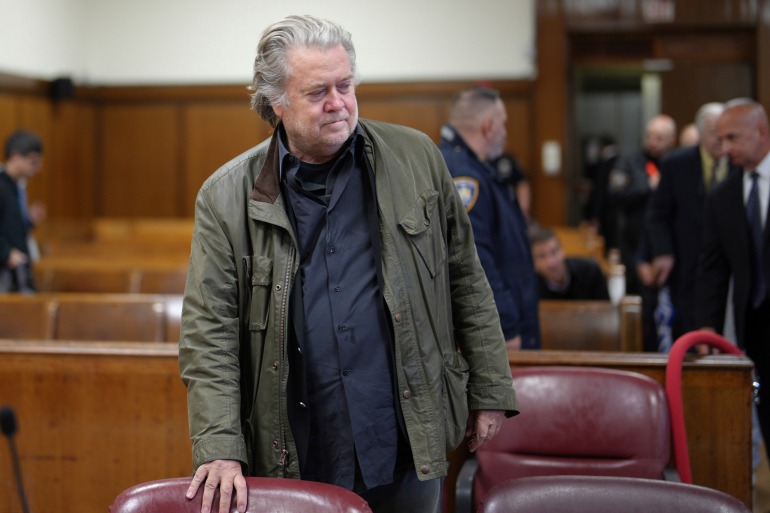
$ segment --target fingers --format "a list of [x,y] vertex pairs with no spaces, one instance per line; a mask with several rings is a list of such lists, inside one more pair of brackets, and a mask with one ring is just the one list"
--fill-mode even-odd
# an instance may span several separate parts
[[248,493],[245,478],[241,475],[237,475],[234,481],[234,484],[236,492],[237,502],[237,511],[240,513],[245,513],[247,506],[247,501]]
[[469,448],[470,452],[474,452],[480,446],[496,437],[499,433],[505,416],[504,412],[500,410],[480,410],[477,414],[475,424],[475,430],[469,442]]
[[206,465],[202,465],[196,471],[185,495],[187,499],[191,499],[195,496],[200,485],[204,480],[208,472]]
[[244,512],[246,508],[247,496],[246,481],[242,474],[240,462],[231,460],[217,460],[199,466],[186,493],[187,499],[191,499],[196,495],[200,485],[204,484],[201,506],[201,513],[211,513],[215,493],[219,488],[220,496],[218,513],[229,513],[234,487],[235,486],[239,512]]

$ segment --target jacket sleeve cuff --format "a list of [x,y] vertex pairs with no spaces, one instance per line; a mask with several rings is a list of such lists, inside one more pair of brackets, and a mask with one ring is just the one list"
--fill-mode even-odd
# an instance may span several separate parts
[[242,436],[235,436],[233,437],[222,437],[210,438],[198,441],[193,444],[193,464],[195,471],[201,465],[208,462],[216,460],[235,460],[240,461],[245,469],[248,464],[248,460],[245,443]]
[[515,392],[512,386],[496,385],[498,386],[477,387],[469,386],[468,395],[468,400],[469,410],[504,410],[507,418],[519,414],[519,407]]

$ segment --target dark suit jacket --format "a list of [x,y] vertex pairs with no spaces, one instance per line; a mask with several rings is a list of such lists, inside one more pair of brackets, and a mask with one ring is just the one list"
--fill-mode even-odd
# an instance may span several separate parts
[[[696,321],[700,327],[711,326],[721,332],[723,328],[726,298],[731,274],[734,278],[733,301],[737,342],[745,350],[747,337],[745,318],[749,302],[752,278],[750,251],[749,232],[743,197],[743,172],[732,174],[710,194],[706,201],[703,237],[699,262],[696,292]],[[763,264],[766,270],[770,269],[769,232],[765,228]]]
[[[703,227],[704,206],[707,192],[704,184],[701,158],[698,145],[673,150],[662,159],[660,166],[661,180],[648,205],[648,233],[652,257],[670,254],[675,257],[675,265],[668,280],[672,301],[677,311],[676,336],[699,327],[694,320],[695,286]],[[728,174],[737,173],[738,169],[731,169]]]

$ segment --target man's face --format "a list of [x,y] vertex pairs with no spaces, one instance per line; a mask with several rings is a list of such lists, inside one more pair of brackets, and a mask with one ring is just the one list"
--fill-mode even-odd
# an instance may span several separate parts
[[22,154],[17,152],[12,152],[5,165],[7,170],[14,179],[29,179],[33,177],[40,171],[42,164],[42,155],[38,152],[33,151],[26,154]]
[[507,140],[507,130],[506,126],[507,118],[507,114],[505,106],[502,100],[498,99],[492,111],[487,132],[487,160],[495,159],[503,154]]
[[289,51],[288,58],[289,69],[286,90],[288,99],[285,104],[272,106],[276,114],[281,119],[287,134],[289,150],[302,161],[310,163],[324,163],[334,158],[355,128],[358,118],[354,80],[347,53],[341,45],[329,49],[307,48],[296,48]]
[[563,250],[558,239],[554,237],[531,245],[535,269],[546,281],[557,283],[562,283],[566,276],[567,270]]
[[742,107],[734,107],[723,112],[717,120],[716,128],[722,151],[726,154],[733,164],[748,169],[754,169],[765,155],[767,144],[767,134],[763,132],[756,122],[753,122],[750,110]]
[[676,135],[673,126],[659,118],[655,118],[649,123],[646,132],[645,147],[648,153],[654,158],[658,158],[674,147],[676,140]]

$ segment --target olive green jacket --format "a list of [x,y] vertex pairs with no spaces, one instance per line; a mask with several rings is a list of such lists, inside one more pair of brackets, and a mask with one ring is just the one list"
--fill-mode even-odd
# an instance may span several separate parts
[[[296,242],[279,186],[276,136],[225,164],[202,185],[196,200],[195,224],[182,317],[179,357],[180,374],[186,385],[194,466],[217,459],[241,460],[248,475],[299,477],[299,467],[287,413],[288,351],[293,350],[287,335],[289,296],[300,264]],[[507,361],[507,354],[492,293],[476,254],[469,219],[439,151],[427,136],[411,129],[379,122],[359,120],[365,134],[365,152],[374,172],[378,207],[384,295],[395,338],[395,368],[402,413],[420,480],[444,476],[447,470],[446,453],[462,442],[469,409],[500,409],[514,415],[518,408]]]

